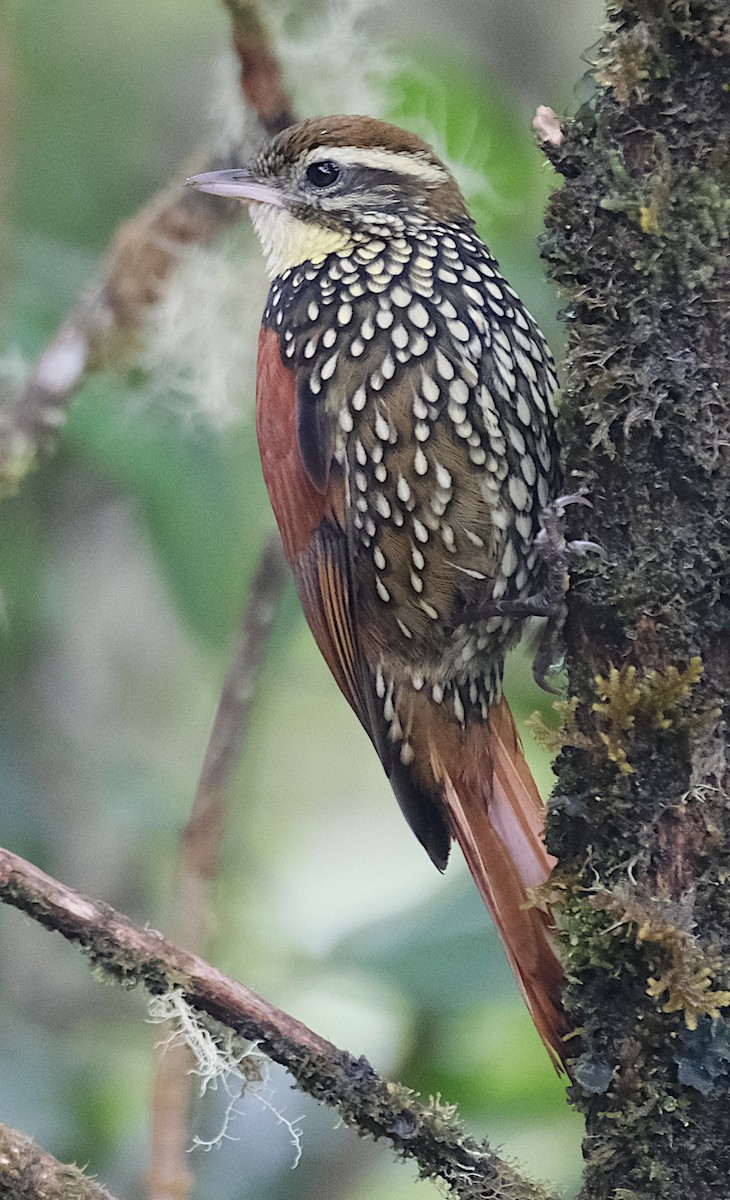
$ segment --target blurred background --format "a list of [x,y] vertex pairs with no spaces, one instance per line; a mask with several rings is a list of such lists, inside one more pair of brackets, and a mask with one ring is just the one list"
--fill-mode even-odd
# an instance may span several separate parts
[[[58,450],[1,506],[2,674],[0,685],[0,841],[62,880],[163,931],[170,929],[178,833],[186,821],[250,575],[272,520],[259,472],[252,417],[252,345],[267,284],[250,235],[244,229],[183,277],[140,368],[95,377],[76,398]],[[216,889],[217,923],[212,960],[331,1039],[412,1087],[457,1103],[470,1129],[569,1193],[579,1179],[581,1130],[522,1004],[479,900],[456,854],[445,878],[438,875],[406,827],[374,754],[318,656],[290,588],[282,605],[241,769]],[[87,0],[6,0],[0,10],[0,373],[7,384],[40,351],[93,273],[116,227],[169,179],[186,175],[185,160],[220,121],[232,75],[227,16],[216,0],[138,0],[100,6]],[[433,138],[454,160],[486,239],[560,354],[557,300],[543,280],[535,242],[546,197],[556,180],[533,145],[529,122],[539,102],[570,112],[600,18],[598,0],[404,0],[396,7],[363,2],[321,7],[308,1],[270,14],[298,112],[369,111]],[[120,1198],[142,1200],[149,1145],[149,1097],[157,1030],[145,1023],[144,997],[98,986],[78,953],[7,908],[0,911],[0,1119],[32,1135],[61,1159],[86,1163]],[[274,1071],[262,1099],[246,1096],[220,1149],[190,1153],[196,1200],[287,1200],[293,1196],[345,1200],[427,1200],[438,1191],[380,1147],[361,1142]],[[533,686],[526,658],[514,657],[507,689],[518,721],[550,701]],[[226,1097],[210,1093],[195,1106],[195,1130],[204,1138],[218,1130]],[[526,751],[545,790],[550,779],[548,757],[526,737]],[[288,1132],[268,1104],[303,1129],[303,1153],[298,1168]],[[221,325],[236,367],[220,379]]]

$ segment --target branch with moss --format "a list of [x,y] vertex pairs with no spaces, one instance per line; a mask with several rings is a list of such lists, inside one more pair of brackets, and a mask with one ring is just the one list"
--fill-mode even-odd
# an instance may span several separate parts
[[6,1200],[115,1200],[109,1191],[74,1165],[62,1163],[40,1147],[29,1137],[5,1125],[0,1123],[0,1195]]
[[462,1131],[453,1108],[433,1099],[425,1103],[412,1090],[379,1076],[364,1057],[355,1058],[205,961],[165,940],[158,932],[137,926],[104,903],[86,898],[9,851],[0,848],[0,898],[83,949],[98,974],[127,988],[141,984],[153,997],[185,1002],[185,1010],[198,1028],[240,1060],[250,1052],[249,1042],[289,1071],[298,1087],[318,1100],[337,1109],[342,1120],[363,1135],[389,1142],[399,1155],[415,1162],[422,1178],[441,1179],[460,1200],[558,1200],[554,1193],[523,1177],[484,1142],[477,1142]]

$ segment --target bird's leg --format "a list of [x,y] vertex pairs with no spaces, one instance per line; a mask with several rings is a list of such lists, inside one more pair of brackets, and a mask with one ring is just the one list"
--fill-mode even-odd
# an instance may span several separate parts
[[566,541],[562,528],[565,509],[572,503],[591,505],[583,493],[578,493],[557,498],[543,508],[538,517],[541,528],[535,538],[534,544],[546,568],[546,582],[539,591],[531,595],[512,598],[508,596],[478,602],[465,608],[460,615],[460,622],[466,622],[498,616],[519,618],[538,617],[556,617],[562,608],[569,581],[568,569],[571,558],[593,551],[605,557],[604,549],[595,542],[584,540]]
[[539,592],[524,597],[491,599],[469,607],[460,615],[463,622],[499,617],[522,619],[537,617],[547,618],[533,666],[533,675],[540,686],[549,691],[553,690],[546,682],[547,676],[560,667],[560,663],[555,667],[556,647],[566,616],[565,597],[569,582],[569,564],[572,557],[594,552],[606,557],[603,548],[595,542],[584,540],[566,541],[563,530],[565,508],[574,503],[590,506],[590,502],[582,491],[574,494],[560,497],[545,506],[539,515],[540,529],[535,539],[535,546],[545,566],[546,582]]

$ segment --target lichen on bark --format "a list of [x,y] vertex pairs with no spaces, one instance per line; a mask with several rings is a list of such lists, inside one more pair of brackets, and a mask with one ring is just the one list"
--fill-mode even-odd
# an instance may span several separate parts
[[[609,3],[608,22],[596,54],[596,90],[549,154],[565,183],[552,197],[542,252],[562,292],[569,338],[559,425],[565,453],[566,491],[586,485],[594,509],[571,514],[572,532],[602,543],[607,560],[588,559],[573,571],[566,638],[575,731],[557,761],[558,780],[548,816],[548,844],[560,860],[554,890],[564,931],[569,982],[565,1000],[578,1028],[572,1101],[587,1115],[586,1174],[580,1200],[667,1200],[690,1190],[695,1200],[725,1200],[730,1193],[730,1039],[726,1018],[730,975],[730,774],[725,713],[730,682],[730,9],[725,0],[630,0]],[[683,678],[689,682],[674,713],[662,712],[634,695],[643,682],[664,695]]]

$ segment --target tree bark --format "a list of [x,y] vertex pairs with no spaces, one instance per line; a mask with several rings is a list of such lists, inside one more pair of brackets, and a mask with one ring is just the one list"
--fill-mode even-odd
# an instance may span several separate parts
[[728,525],[730,418],[730,7],[725,0],[614,0],[597,54],[598,89],[548,154],[566,182],[551,200],[543,253],[564,295],[569,342],[559,423],[566,459],[566,492],[585,485],[594,509],[571,510],[572,536],[590,536],[604,546],[607,560],[585,560],[573,572],[566,637],[571,696],[548,823],[548,842],[561,864],[550,886],[565,931],[568,978],[567,1004],[578,1028],[573,1102],[587,1115],[586,1174],[579,1200],[634,1200],[692,1195],[695,1200],[725,1200],[730,1193],[730,991],[730,814],[728,804],[728,734],[724,718],[730,675],[730,535]]

